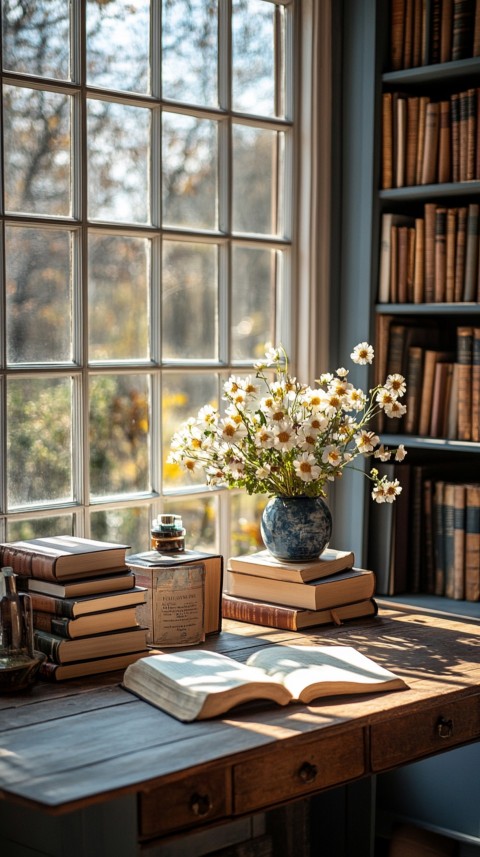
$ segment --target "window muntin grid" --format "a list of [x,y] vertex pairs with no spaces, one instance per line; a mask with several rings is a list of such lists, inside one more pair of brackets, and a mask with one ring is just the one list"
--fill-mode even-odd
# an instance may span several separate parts
[[[211,0],[193,3],[189,39],[182,38],[182,75],[174,65],[175,47],[189,23],[181,13],[185,0],[115,0],[102,10],[96,0],[32,0],[38,25],[19,27],[20,3],[4,0],[2,7],[4,61],[2,89],[5,134],[3,220],[5,312],[2,385],[5,418],[1,428],[3,453],[7,464],[1,484],[3,538],[41,534],[56,527],[101,538],[129,539],[138,550],[146,546],[148,519],[161,508],[184,508],[198,542],[219,549],[219,537],[232,525],[236,538],[246,539],[245,503],[206,491],[200,479],[188,481],[167,463],[168,442],[179,421],[207,402],[221,402],[222,385],[231,371],[247,371],[267,342],[280,338],[288,344],[290,320],[283,315],[291,260],[292,124],[287,82],[293,66],[288,52],[295,4],[265,0]],[[259,36],[268,29],[268,47],[257,69],[260,79],[255,101],[255,64],[242,61],[241,44],[259,57]],[[130,62],[120,49],[130,26]],[[114,18],[123,25],[120,41],[111,37]],[[29,259],[29,277],[21,275],[21,260]]]

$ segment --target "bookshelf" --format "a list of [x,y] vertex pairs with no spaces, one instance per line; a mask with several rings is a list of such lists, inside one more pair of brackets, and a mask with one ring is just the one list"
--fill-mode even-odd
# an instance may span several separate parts
[[[338,218],[340,239],[333,271],[333,293],[339,295],[339,309],[332,319],[332,365],[344,358],[353,343],[367,338],[374,344],[379,317],[389,316],[397,323],[431,324],[449,332],[464,324],[480,328],[480,305],[477,301],[429,303],[377,302],[383,214],[387,212],[419,217],[426,203],[435,203],[439,206],[458,207],[480,202],[480,181],[433,183],[382,189],[382,98],[385,91],[438,95],[480,86],[480,58],[476,57],[395,71],[389,68],[390,3],[379,0],[344,0],[342,10],[344,29],[341,63],[342,145],[337,148],[339,178],[332,215]],[[448,781],[456,764],[455,752],[443,755],[431,775],[427,762],[411,766],[401,780],[396,772],[376,786],[379,794],[387,784],[391,796],[415,794],[415,800],[402,807],[402,816],[444,832],[461,842],[468,842],[473,854],[480,853],[480,835],[472,830],[469,818],[479,799],[478,789],[461,805],[454,801],[455,817],[451,822],[436,809],[432,789],[436,781]],[[360,485],[358,475],[350,474],[335,489],[332,507],[334,521],[333,544],[351,549],[367,567],[372,541],[371,520],[375,511],[367,489]],[[480,471],[480,443],[467,440],[404,433],[396,430],[381,438],[393,446],[403,442],[408,450],[407,462],[420,466],[427,461],[451,468],[461,461],[471,468],[472,482]],[[426,610],[464,616],[475,622],[480,621],[480,602],[467,602],[424,593],[406,591],[383,600],[422,607]],[[479,747],[472,747],[468,762],[462,761],[466,774],[478,764]],[[385,814],[396,815],[395,796],[381,805],[380,828]],[[350,380],[362,386],[369,386],[366,370],[357,370]],[[373,538],[377,538],[382,524],[374,532]]]

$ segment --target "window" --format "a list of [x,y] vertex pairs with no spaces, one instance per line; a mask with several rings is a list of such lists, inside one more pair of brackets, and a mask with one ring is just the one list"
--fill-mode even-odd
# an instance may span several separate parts
[[18,0],[2,0],[3,205],[2,210],[4,317],[2,378],[2,537],[8,540],[64,532],[128,542],[135,551],[147,548],[151,518],[161,510],[182,514],[191,547],[245,550],[257,544],[258,498],[210,491],[167,462],[170,440],[179,423],[206,403],[221,403],[222,385],[231,372],[248,373],[267,341],[291,344],[290,295],[294,185],[293,38],[295,3],[284,0]]

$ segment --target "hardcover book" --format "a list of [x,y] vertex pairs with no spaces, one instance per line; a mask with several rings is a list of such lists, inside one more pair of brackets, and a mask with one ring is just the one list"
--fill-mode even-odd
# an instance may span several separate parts
[[352,567],[354,562],[354,552],[326,548],[318,559],[310,562],[290,562],[286,563],[273,557],[266,549],[249,555],[244,555],[230,558],[228,562],[228,569],[274,580],[283,580],[298,583],[302,583],[329,576]]
[[32,607],[35,610],[69,618],[76,618],[83,615],[108,611],[124,607],[140,605],[146,601],[146,588],[137,586],[132,589],[122,592],[106,593],[90,596],[81,596],[77,598],[57,598],[46,594],[31,592]]
[[69,579],[86,576],[95,577],[101,574],[113,573],[125,565],[125,557],[128,546],[67,535],[37,538],[0,544],[0,561],[3,566],[11,566],[17,574],[49,580]]
[[373,598],[324,610],[310,610],[297,608],[231,595],[224,593],[222,600],[223,618],[285,630],[299,630],[319,625],[331,624],[340,625],[349,620],[375,616],[378,610],[376,602]]
[[146,639],[146,628],[136,627],[125,630],[114,631],[109,633],[94,635],[77,639],[67,639],[46,631],[34,630],[34,645],[37,650],[47,655],[53,662],[61,664],[71,662],[147,650]]
[[33,593],[41,593],[59,598],[73,598],[110,592],[115,592],[132,589],[135,585],[135,576],[131,571],[119,569],[117,574],[111,573],[97,577],[61,582],[43,580],[19,576],[17,580],[17,587],[23,591]]
[[67,639],[71,639],[105,633],[116,630],[132,628],[138,625],[136,607],[126,607],[105,612],[88,614],[75,619],[35,610],[33,612],[33,624],[35,629],[49,632]]
[[313,610],[326,609],[373,597],[375,588],[375,574],[369,570],[354,568],[323,579],[301,583],[293,583],[288,581],[268,580],[248,574],[230,571],[227,589],[228,594],[278,603],[288,606],[299,607]]
[[276,646],[266,647],[251,655],[244,664],[218,653],[206,651],[188,650],[173,655],[163,654],[154,655],[141,659],[127,668],[123,680],[123,687],[183,722],[214,717],[250,700],[265,699],[284,705],[296,701],[308,703],[321,697],[345,694],[359,694],[404,689],[408,687],[402,679],[350,646]]
[[46,681],[54,682],[117,671],[124,671],[130,664],[151,653],[151,650],[145,648],[143,650],[101,658],[95,658],[62,664],[57,664],[47,660],[41,666],[39,672],[39,677]]

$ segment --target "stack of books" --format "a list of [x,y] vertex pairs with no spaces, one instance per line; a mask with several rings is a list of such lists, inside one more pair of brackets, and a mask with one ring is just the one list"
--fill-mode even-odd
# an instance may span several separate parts
[[249,555],[231,557],[228,563],[228,575],[227,592],[222,596],[222,617],[285,630],[296,630],[328,623],[342,624],[345,620],[377,615],[377,606],[374,599],[375,585],[375,576],[372,571],[354,567],[354,556],[352,552],[328,549],[317,560],[305,563],[286,563],[276,560],[267,550]]
[[33,609],[34,648],[48,656],[41,668],[40,677],[54,681],[125,669],[131,663],[147,654],[146,629],[138,624],[137,607],[145,602],[146,588],[137,586],[134,573],[126,567],[126,554],[127,546],[70,536],[55,536],[0,544],[0,561],[2,566],[10,566],[18,576],[18,589],[30,595]]

